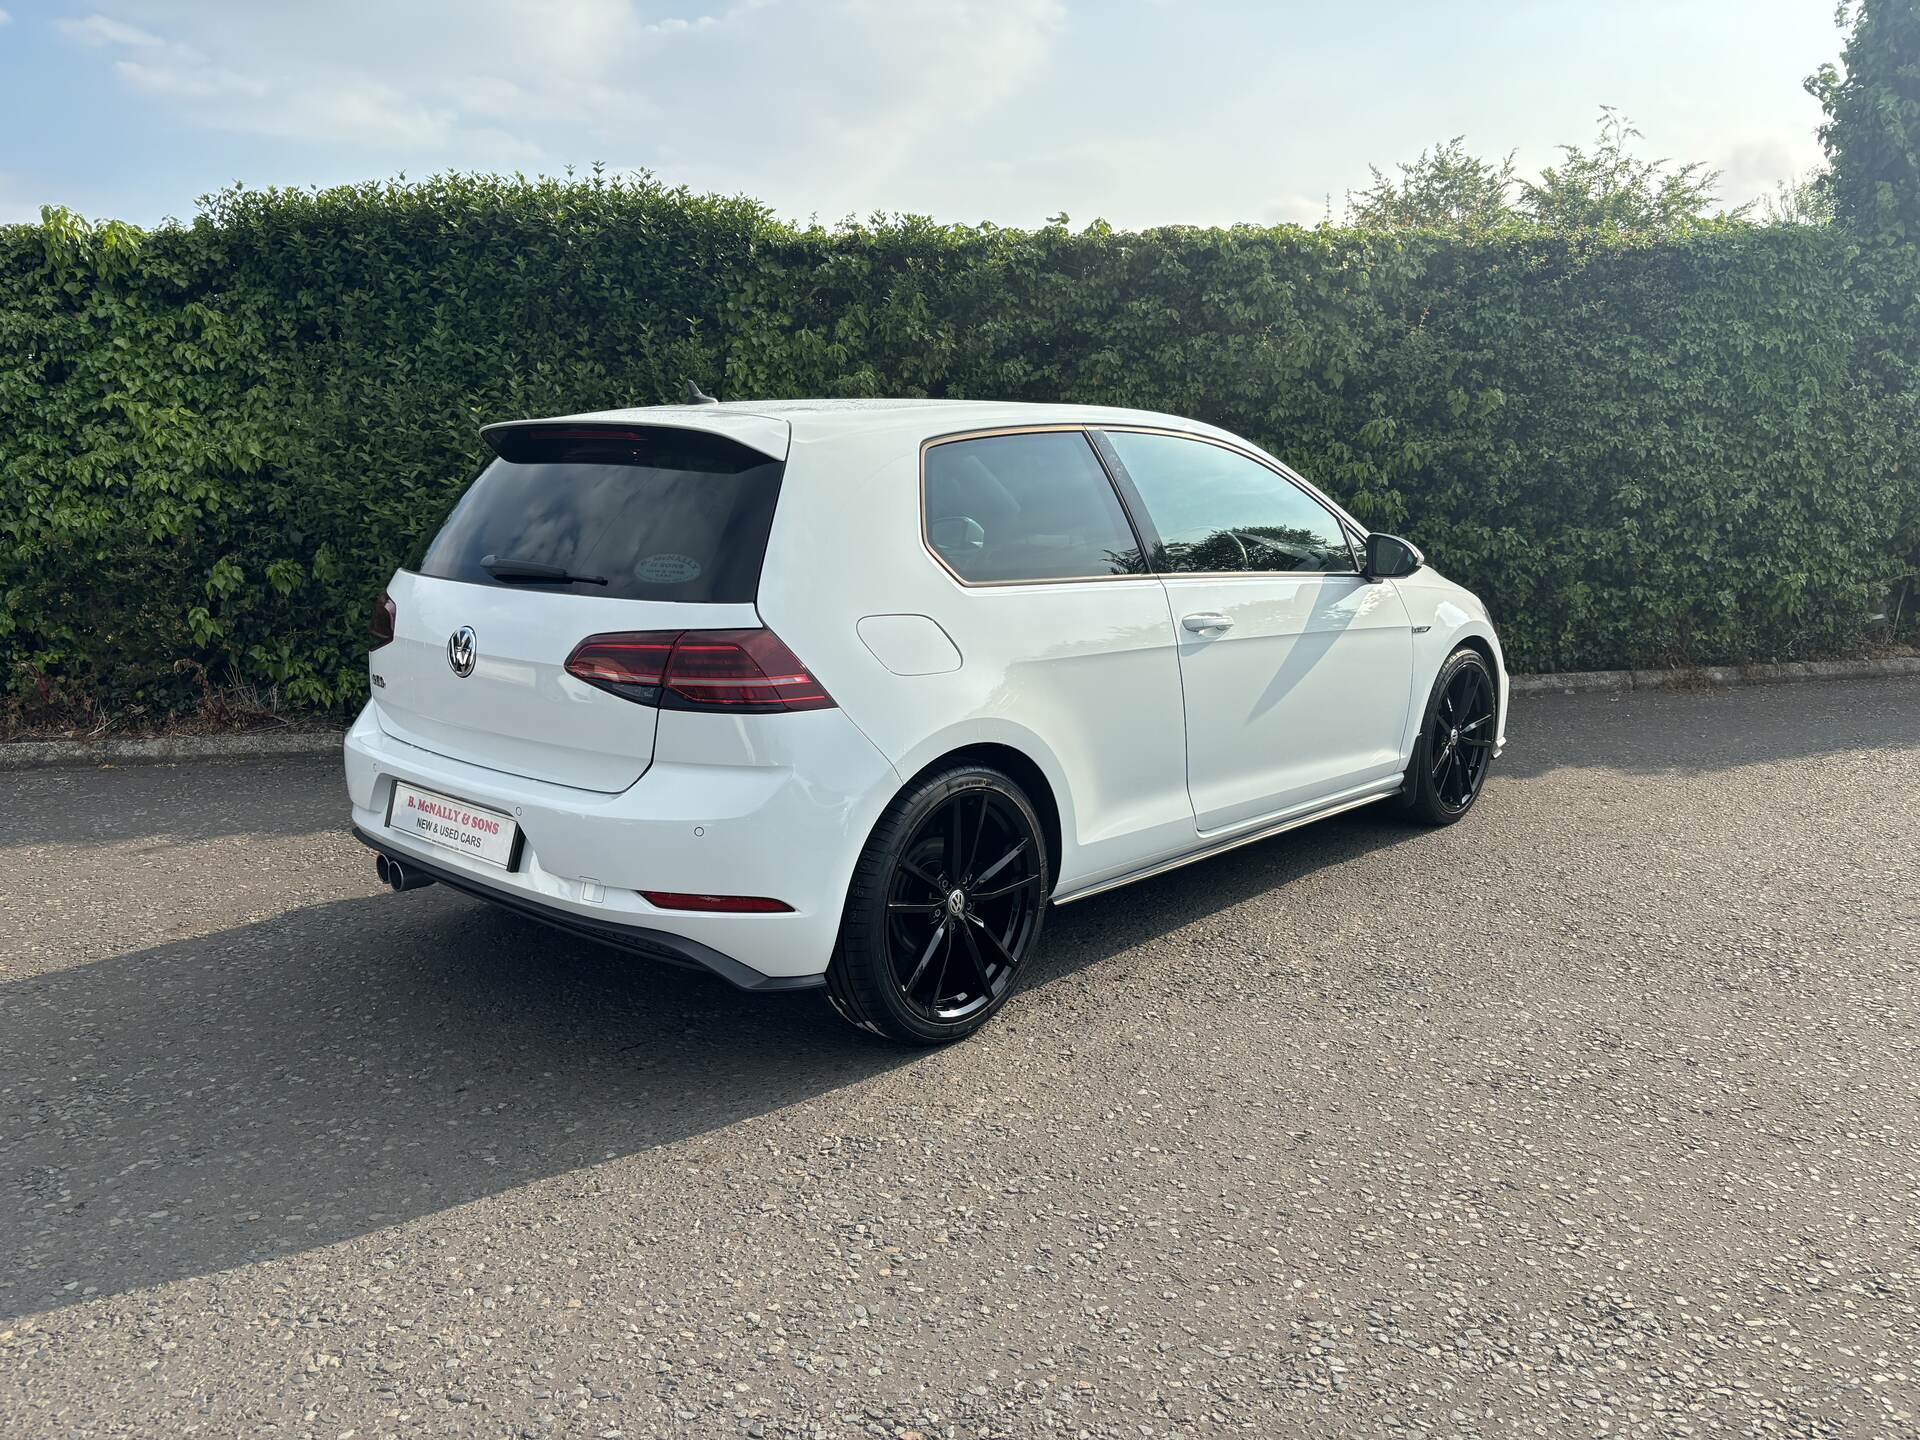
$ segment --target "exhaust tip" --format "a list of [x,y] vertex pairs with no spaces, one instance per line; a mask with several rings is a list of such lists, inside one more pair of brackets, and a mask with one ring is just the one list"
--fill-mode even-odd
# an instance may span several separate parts
[[427,886],[435,883],[432,875],[416,871],[408,871],[401,861],[382,854],[376,856],[376,874],[380,882],[396,893]]

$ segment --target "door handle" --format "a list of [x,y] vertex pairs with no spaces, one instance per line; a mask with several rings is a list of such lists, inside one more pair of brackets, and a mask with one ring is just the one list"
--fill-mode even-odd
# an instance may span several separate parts
[[1233,621],[1227,615],[1216,612],[1203,612],[1183,616],[1182,623],[1185,629],[1196,634],[1222,633],[1231,628]]

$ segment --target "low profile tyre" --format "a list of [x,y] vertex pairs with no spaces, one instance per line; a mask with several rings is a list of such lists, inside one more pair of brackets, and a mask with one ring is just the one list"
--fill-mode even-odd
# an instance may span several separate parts
[[1464,647],[1451,653],[1438,674],[1427,705],[1401,797],[1402,812],[1418,823],[1438,826],[1456,823],[1471,809],[1485,782],[1497,738],[1498,689],[1486,659],[1476,650]]
[[879,821],[856,867],[828,980],[828,996],[839,1015],[856,1025],[902,1043],[932,1045],[957,1040],[975,1031],[1005,1003],[1040,938],[1047,896],[1048,858],[1043,827],[1019,784],[995,769],[961,764],[926,776],[897,798]]

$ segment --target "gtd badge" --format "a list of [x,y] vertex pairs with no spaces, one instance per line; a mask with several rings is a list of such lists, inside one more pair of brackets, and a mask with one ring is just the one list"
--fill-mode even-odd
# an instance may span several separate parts
[[475,632],[468,626],[462,626],[450,636],[447,647],[447,656],[450,667],[457,676],[464,678],[470,676],[475,667],[477,653]]

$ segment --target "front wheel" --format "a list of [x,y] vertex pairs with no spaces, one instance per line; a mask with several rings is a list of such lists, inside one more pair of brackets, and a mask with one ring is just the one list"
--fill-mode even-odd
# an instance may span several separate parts
[[1464,817],[1476,800],[1485,781],[1497,739],[1498,691],[1487,660],[1474,648],[1462,647],[1450,654],[1436,678],[1401,794],[1402,809],[1409,818],[1430,825],[1449,825]]
[[855,869],[836,950],[828,971],[828,996],[837,1012],[853,1024],[903,1043],[933,1045],[970,1035],[1004,1004],[1039,939],[1047,897],[1048,858],[1043,830],[1032,805],[1016,781],[989,767],[964,763],[924,776],[893,802],[875,829]]

